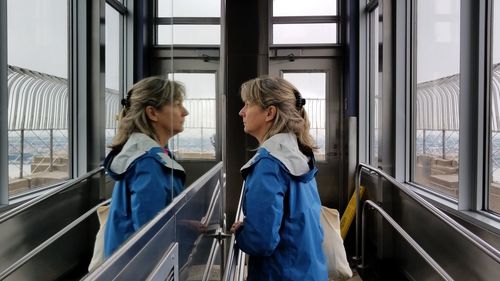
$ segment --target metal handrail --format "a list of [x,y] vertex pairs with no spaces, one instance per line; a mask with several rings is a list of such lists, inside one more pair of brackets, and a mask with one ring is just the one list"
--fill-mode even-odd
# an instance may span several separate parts
[[80,223],[96,212],[98,207],[110,203],[111,199],[101,202],[69,224],[65,227],[39,245],[14,263],[10,266],[0,273],[0,280],[2,280],[9,276],[32,258],[49,246],[54,242],[72,229]]
[[369,205],[379,212],[404,239],[417,251],[420,256],[422,256],[427,263],[445,280],[454,280],[426,251],[396,222],[392,219],[393,218],[379,206],[371,200],[365,200],[363,204],[362,217],[362,245],[361,249],[362,251],[361,255],[362,259],[361,267],[365,268],[365,244],[366,234],[365,214],[366,206]]
[[61,185],[42,195],[36,197],[0,215],[0,224],[21,213],[27,209],[49,198],[54,195],[66,190],[83,181],[88,179],[94,175],[104,170],[104,167],[99,167],[75,179],[67,181],[67,182]]
[[388,181],[398,188],[408,196],[425,208],[435,216],[447,224],[469,241],[473,243],[476,247],[499,263],[500,263],[500,252],[482,239],[452,219],[436,207],[422,198],[413,191],[396,180],[381,170],[364,163],[359,163],[356,169],[355,180],[357,197],[356,214],[356,259],[360,257],[359,247],[360,221],[360,202],[361,200],[359,196],[360,182],[361,170],[364,169],[374,172]]
[[[230,246],[229,251],[224,273],[222,280],[225,281],[235,281],[230,279],[233,274],[233,269],[235,262],[233,261],[238,260],[237,264],[241,265],[244,263],[240,262],[245,255],[241,250],[236,248],[236,239],[235,234],[231,234]],[[236,217],[235,221],[239,221],[243,219],[242,204],[242,200],[245,186],[245,182],[243,182],[242,188],[239,200],[237,214],[236,212]],[[242,280],[243,275],[241,268],[238,272],[238,280]],[[234,258],[236,252],[238,255],[237,259]]]

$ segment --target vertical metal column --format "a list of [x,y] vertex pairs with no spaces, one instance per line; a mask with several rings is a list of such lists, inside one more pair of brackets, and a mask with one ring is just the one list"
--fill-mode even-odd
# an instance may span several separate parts
[[24,174],[23,172],[24,168],[24,145],[25,139],[24,134],[25,136],[25,130],[23,129],[21,129],[20,134],[20,169],[19,178],[23,178]]
[[54,149],[53,134],[53,130],[52,128],[48,131],[50,132],[49,137],[49,150],[50,154],[49,161],[49,171],[52,172],[53,170],[53,160],[54,162],[53,155]]
[[8,161],[4,160],[9,158],[9,151],[8,149],[9,145],[8,141],[9,125],[7,122],[7,114],[9,99],[7,84],[7,72],[8,74],[7,65],[7,0],[0,0],[0,121],[0,159],[3,159],[0,163],[0,206],[9,204],[9,168]]
[[442,158],[445,159],[446,159],[446,130],[442,130]]
[[7,61],[7,0],[0,0],[0,159],[2,159],[0,163],[0,206],[8,204],[8,190],[9,186],[8,177],[8,98],[7,76],[8,74]]
[[481,210],[483,202],[482,188],[478,188],[484,185],[484,176],[483,169],[485,161],[483,136],[487,128],[483,111],[485,107],[487,89],[486,76],[486,23],[486,1],[462,0],[460,8],[460,84],[459,107],[460,122],[459,139],[459,187],[458,210]]
[[246,136],[243,130],[241,120],[238,115],[243,104],[240,97],[240,87],[242,83],[250,79],[254,78],[258,75],[259,47],[259,1],[250,1],[226,0],[225,34],[226,60],[226,93],[225,114],[226,118],[224,126],[226,131],[232,133],[225,136],[227,145],[225,146],[224,161],[227,174],[226,203],[226,211],[228,215],[227,221],[229,226],[233,223],[237,209],[237,204],[242,183],[242,179],[239,170],[246,160],[248,147],[257,147],[251,141],[251,137]]

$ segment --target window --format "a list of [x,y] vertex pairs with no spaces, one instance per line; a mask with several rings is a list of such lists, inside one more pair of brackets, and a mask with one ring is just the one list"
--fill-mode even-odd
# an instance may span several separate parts
[[205,45],[220,45],[220,25],[196,25],[192,24],[190,25],[184,24],[186,25],[160,25],[157,30],[158,34],[157,44],[162,45],[198,45],[196,44]]
[[320,16],[337,15],[337,2],[330,0],[313,0],[309,1],[295,0],[273,0],[273,16],[301,16],[305,15],[314,16]]
[[105,132],[107,153],[109,149],[107,148],[111,143],[112,139],[116,132],[117,121],[117,117],[121,109],[120,101],[123,94],[123,71],[121,71],[123,64],[123,49],[122,45],[123,39],[123,29],[122,25],[123,19],[121,14],[107,3],[105,14],[106,19],[105,23],[105,89],[106,111],[106,121]]
[[314,24],[273,24],[273,44],[320,44],[337,43],[337,23],[316,23]]
[[7,22],[8,66],[8,85],[9,99],[8,110],[9,196],[17,194],[63,181],[69,178],[68,121],[68,0],[29,0],[23,1],[7,0],[8,16]]
[[200,1],[198,0],[158,0],[156,24],[156,45],[220,45],[220,15],[221,5],[219,0]]
[[272,44],[276,45],[291,44],[338,44],[338,24],[340,21],[338,17],[337,6],[337,1],[315,0],[306,2],[302,1],[273,0],[272,37]]
[[216,125],[216,73],[201,73],[178,73],[170,74],[169,78],[182,83],[186,89],[186,96],[183,104],[190,113],[185,120],[184,131],[174,136],[169,143],[169,147],[175,154],[177,158],[181,160],[196,159],[215,159]]
[[382,18],[383,1],[379,1],[378,7],[370,12],[369,21],[369,60],[369,93],[370,105],[369,114],[370,130],[369,135],[370,153],[370,162],[373,166],[378,167],[381,160],[381,150],[380,146],[382,142],[382,130],[383,120],[382,116],[383,96],[383,63],[382,59],[383,49],[383,16]]
[[326,123],[326,72],[283,72],[283,78],[289,81],[298,89],[302,96],[306,101],[305,108],[309,118],[310,123],[310,132],[319,148],[318,152],[315,154],[315,158],[320,161],[325,161],[325,145]]
[[220,13],[221,7],[220,0],[202,0],[204,1],[196,0],[158,0],[158,17],[213,17],[220,17]]
[[413,181],[440,194],[458,199],[459,165],[458,145],[459,141],[459,106],[460,26],[460,1],[456,0],[417,0],[416,30],[416,79],[414,103],[413,130],[414,137],[413,160]]
[[185,119],[184,131],[172,137],[168,145],[180,162],[189,161],[193,165],[204,165],[203,163],[216,163],[212,160],[220,159],[221,153],[220,136],[218,136],[217,120],[218,112],[217,98],[219,79],[220,63],[221,26],[220,22],[221,10],[221,0],[215,0],[201,1],[197,0],[157,0],[157,8],[155,21],[156,27],[156,46],[153,56],[156,63],[155,69],[159,75],[168,75],[169,79],[177,81],[185,86],[186,94],[184,105],[189,112]]
[[490,110],[491,129],[490,158],[490,174],[489,197],[489,209],[500,214],[500,1],[498,0],[493,1],[493,6],[492,49],[492,77],[490,91],[491,91],[490,100],[491,107]]

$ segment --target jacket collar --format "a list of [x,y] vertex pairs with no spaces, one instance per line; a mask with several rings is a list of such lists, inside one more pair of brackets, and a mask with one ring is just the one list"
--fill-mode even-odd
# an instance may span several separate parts
[[167,155],[159,144],[148,136],[141,133],[133,133],[129,138],[121,150],[116,156],[112,155],[105,162],[105,167],[109,167],[110,171],[116,174],[123,174],[134,161],[143,155],[149,152],[153,153],[158,160],[167,167],[184,172],[184,170],[181,165]]
[[[267,153],[268,153],[284,165],[291,175],[298,176],[306,174],[314,169],[314,159],[311,160],[312,168],[309,162],[309,158],[302,153],[299,149],[296,136],[292,133],[281,133],[273,136],[264,142],[256,153],[240,170],[241,172],[249,168]],[[261,150],[265,148],[265,152]]]

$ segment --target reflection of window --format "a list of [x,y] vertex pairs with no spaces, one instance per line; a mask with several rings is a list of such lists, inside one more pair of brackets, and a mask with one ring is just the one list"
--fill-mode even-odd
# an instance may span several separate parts
[[220,45],[220,15],[221,5],[220,0],[208,0],[204,1],[194,0],[157,0],[158,5],[156,15],[156,45]]
[[459,83],[460,39],[459,27],[460,23],[460,0],[446,1],[452,14],[446,15],[437,12],[444,9],[435,9],[435,0],[417,0],[416,71],[416,91],[414,99],[414,134],[413,181],[437,192],[458,199],[459,147],[459,116],[458,112]]
[[123,64],[121,59],[123,54],[121,45],[123,30],[120,23],[122,22],[122,15],[116,10],[108,4],[106,4],[105,39],[105,90],[106,112],[106,121],[105,128],[106,132],[105,136],[106,140],[106,147],[111,144],[112,139],[115,134],[117,124],[116,117],[118,115],[120,108],[120,100],[123,95],[122,92],[122,88],[123,80],[121,68]]
[[337,23],[323,23],[319,24],[273,24],[273,44],[309,44],[313,43],[317,44],[332,43],[337,43]]
[[317,0],[308,1],[288,0],[273,0],[272,35],[272,44],[338,44],[338,31],[340,20],[337,14],[337,1]]
[[8,107],[8,119],[0,122],[8,122],[9,186],[9,196],[28,191],[33,188],[46,186],[66,180],[69,176],[68,171],[68,72],[68,8],[66,0],[28,0],[22,1],[8,0],[7,5],[8,77],[9,102]]
[[494,0],[493,5],[494,9],[493,14],[492,43],[492,75],[490,101],[491,106],[490,111],[491,128],[490,159],[490,174],[489,197],[489,209],[498,213],[500,213],[500,0]]
[[[206,45],[220,45],[220,25],[173,25],[173,31],[171,25],[159,25],[158,28],[158,36],[157,43],[160,45],[169,45],[173,44],[176,45],[178,44],[183,45],[193,45],[197,44]],[[193,36],[194,33],[197,36]]]
[[282,77],[292,83],[306,100],[305,108],[309,118],[310,124],[311,122],[310,132],[319,148],[319,149],[316,155],[317,160],[325,160],[326,109],[326,72],[285,72]]
[[158,0],[158,17],[220,17],[220,11],[221,7],[220,0]]
[[185,120],[183,132],[173,137],[169,143],[169,148],[175,152],[176,157],[182,160],[193,159],[215,159],[216,141],[216,73],[179,73],[169,74],[168,78],[180,82],[185,86],[186,94],[184,105],[189,112]]
[[337,2],[330,0],[311,0],[307,1],[299,0],[273,0],[273,16],[310,16],[337,15]]

